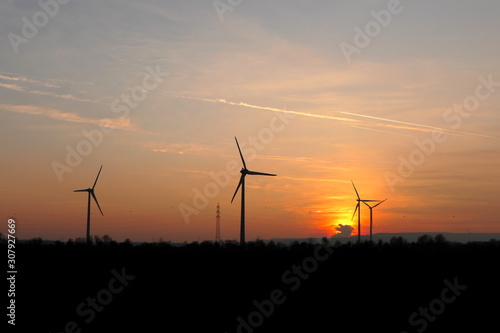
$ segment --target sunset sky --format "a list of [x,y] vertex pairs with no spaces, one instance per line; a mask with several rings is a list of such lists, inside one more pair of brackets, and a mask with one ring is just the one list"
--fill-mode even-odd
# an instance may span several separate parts
[[[239,239],[240,196],[230,203],[239,179],[240,160],[234,137],[239,139],[249,170],[278,174],[274,177],[250,176],[246,178],[247,240],[293,237],[331,237],[339,224],[357,226],[351,219],[357,201],[351,182],[355,182],[362,199],[389,199],[374,210],[374,232],[500,232],[500,3],[496,0],[306,1],[272,0],[212,1],[54,1],[21,1],[5,0],[0,5],[0,130],[1,148],[0,218],[16,218],[19,238],[67,239],[85,236],[87,193],[72,193],[92,186],[100,166],[104,165],[95,189],[104,217],[92,202],[92,234],[136,241],[170,240],[176,242],[214,240],[217,202],[221,208],[221,239]],[[368,207],[361,206],[362,234],[368,234]]]

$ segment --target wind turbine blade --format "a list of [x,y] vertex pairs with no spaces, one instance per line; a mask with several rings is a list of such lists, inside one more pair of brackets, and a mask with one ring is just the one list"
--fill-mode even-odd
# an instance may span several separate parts
[[82,189],[80,190],[75,190],[72,192],[88,192],[88,189]]
[[235,136],[235,139],[238,149],[240,156],[241,157],[244,168],[247,169],[245,161],[240,148],[237,138]]
[[277,176],[276,174],[262,173],[260,172],[248,171],[247,174],[252,175],[257,175],[272,176]]
[[367,202],[380,202],[380,200],[362,200],[360,201]]
[[358,200],[360,199],[359,193],[358,192],[352,180],[351,181],[353,186],[355,190]]
[[353,213],[353,215],[351,219],[351,222],[354,218],[354,215],[355,217],[357,211],[359,211],[360,205],[360,203],[358,202]]
[[240,180],[232,198],[231,203],[232,203],[240,187],[243,182],[243,179],[245,176],[243,173],[240,178]]
[[373,206],[373,208],[374,208],[386,201],[388,198],[386,198],[386,199]]
[[95,188],[97,182],[103,166],[102,164],[101,166],[97,176],[93,186],[92,189],[94,189],[94,186]]
[[371,207],[367,202],[366,204],[366,200],[362,200],[363,203],[367,206],[371,208],[372,208],[376,206]]
[[99,210],[103,216],[103,213],[98,202],[96,197],[93,191],[90,192],[99,209]]

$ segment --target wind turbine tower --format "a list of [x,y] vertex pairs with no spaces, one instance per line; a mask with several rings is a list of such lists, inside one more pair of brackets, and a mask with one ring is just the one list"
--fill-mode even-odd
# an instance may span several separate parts
[[357,211],[358,215],[358,243],[362,242],[361,241],[361,227],[360,208],[360,203],[362,202],[366,204],[366,202],[379,202],[379,200],[367,200],[361,199],[357,190],[352,180],[351,181],[353,186],[357,197],[356,202],[357,200],[357,204],[356,206],[351,220],[353,219]]
[[216,216],[216,229],[215,242],[220,242],[220,206],[218,201],[217,205]]
[[276,176],[276,174],[272,174],[252,171],[248,170],[239,145],[237,138],[235,137],[236,144],[242,161],[243,167],[240,172],[241,174],[240,181],[232,198],[231,203],[232,203],[241,185],[241,214],[240,237],[240,244],[244,245],[245,241],[245,179],[246,175],[255,175],[272,176]]
[[371,206],[364,201],[362,202],[369,207],[370,211],[370,242],[372,242],[372,228],[373,222],[372,213],[372,209],[376,207],[381,204],[387,200],[387,197],[385,200],[381,201],[373,206]]
[[91,197],[91,195],[97,205],[101,214],[103,215],[102,211],[100,207],[94,192],[94,190],[103,166],[101,164],[101,167],[96,178],[92,188],[78,190],[74,190],[74,192],[88,192],[88,197],[87,218],[87,224],[86,237],[86,241],[87,245],[91,245],[90,232],[90,217]]

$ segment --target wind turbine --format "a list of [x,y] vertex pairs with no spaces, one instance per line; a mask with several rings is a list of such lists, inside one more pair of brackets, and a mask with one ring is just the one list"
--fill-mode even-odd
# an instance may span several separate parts
[[389,198],[387,198],[382,201],[381,201],[373,206],[371,206],[368,204],[363,200],[363,203],[369,207],[370,211],[370,242],[372,242],[372,220],[373,222],[372,215],[372,209],[376,207],[386,201]]
[[237,138],[235,136],[235,139],[240,156],[242,160],[243,166],[240,172],[241,174],[240,180],[232,198],[231,203],[232,203],[241,185],[241,215],[240,236],[240,244],[245,244],[245,179],[246,175],[255,175],[272,176],[276,176],[276,174],[272,174],[252,171],[248,170],[240,148]]
[[363,202],[379,202],[379,200],[367,200],[361,199],[357,190],[352,180],[351,181],[351,182],[353,186],[356,193],[357,199],[357,204],[356,206],[351,220],[353,219],[357,211],[358,215],[358,243],[362,242],[361,241],[361,228],[360,209],[360,203]]
[[101,164],[101,167],[96,178],[92,188],[78,190],[74,190],[74,192],[88,192],[88,197],[87,218],[87,223],[86,238],[86,242],[89,246],[91,242],[90,237],[90,214],[91,200],[91,196],[92,196],[98,207],[102,215],[103,215],[102,211],[100,207],[94,192],[95,187],[100,174],[103,166]]

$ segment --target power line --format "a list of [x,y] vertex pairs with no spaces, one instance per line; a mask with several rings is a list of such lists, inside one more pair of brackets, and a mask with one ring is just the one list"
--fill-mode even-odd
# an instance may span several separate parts
[[220,242],[220,208],[219,201],[217,205],[216,216],[216,229],[215,242]]

